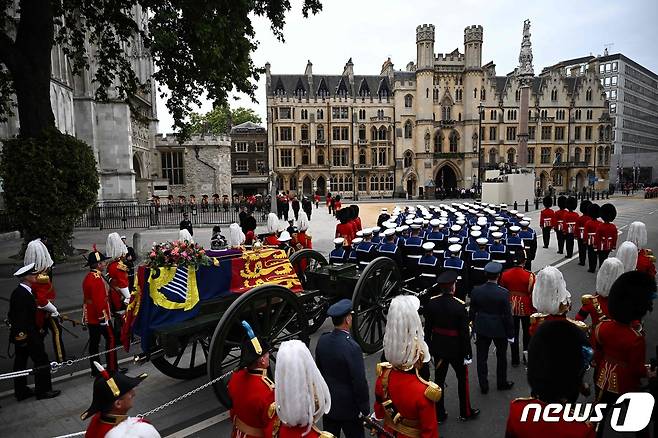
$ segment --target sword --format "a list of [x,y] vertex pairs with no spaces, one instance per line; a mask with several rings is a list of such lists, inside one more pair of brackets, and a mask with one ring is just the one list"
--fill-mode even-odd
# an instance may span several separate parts
[[387,438],[395,438],[395,435],[386,430],[381,424],[373,419],[369,416],[364,416],[363,414],[359,414],[359,419],[363,422],[363,426],[367,429],[371,430],[375,430],[378,434]]

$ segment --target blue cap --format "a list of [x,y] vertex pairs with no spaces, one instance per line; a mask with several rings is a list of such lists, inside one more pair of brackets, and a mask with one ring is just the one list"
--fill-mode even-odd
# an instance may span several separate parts
[[503,265],[497,262],[490,262],[485,265],[484,270],[487,273],[494,274],[498,274],[502,271]]
[[341,300],[332,305],[327,311],[327,315],[330,317],[338,317],[346,315],[352,311],[352,301],[348,299],[341,299]]

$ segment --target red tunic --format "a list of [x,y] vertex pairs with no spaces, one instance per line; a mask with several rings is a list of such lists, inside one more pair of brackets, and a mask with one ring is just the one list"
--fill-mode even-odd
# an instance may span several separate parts
[[530,335],[533,337],[538,328],[544,321],[557,320],[566,320],[566,314],[558,315],[549,315],[538,313],[531,315],[531,320],[529,330]]
[[[266,376],[266,370],[248,370],[243,368],[233,374],[228,384],[228,391],[233,404],[230,414],[233,422],[232,438],[257,438],[261,436],[270,419],[268,412],[269,407],[274,401],[274,383]],[[258,430],[261,434],[249,434],[248,427]]]
[[264,240],[264,244],[270,246],[277,246],[277,248],[280,244],[280,242],[275,234],[271,234],[267,236],[266,236]]
[[357,228],[357,231],[361,231],[362,230],[362,226],[360,217],[356,217],[354,220]]
[[[383,386],[383,381],[388,370],[388,394],[398,412],[404,419],[418,424],[417,429],[420,433],[419,438],[438,438],[438,425],[436,415],[435,403],[424,395],[429,384],[422,382],[414,371],[406,372],[395,369],[387,369],[377,379],[375,389],[375,401],[374,408],[376,417],[380,419],[385,418],[386,413],[382,403],[386,401]],[[404,433],[397,433],[385,420],[385,428],[399,438],[412,438]]]
[[585,224],[584,233],[587,245],[595,247],[595,238],[598,227],[603,223],[595,219],[591,219]]
[[617,227],[612,223],[604,222],[599,225],[595,237],[595,246],[597,250],[602,251],[609,251],[616,248],[617,239],[618,235]]
[[85,277],[82,284],[84,301],[83,306],[83,320],[89,324],[98,324],[101,322],[110,320],[110,308],[108,294],[105,281],[101,277],[100,271],[96,270],[91,270]]
[[645,364],[646,345],[644,335],[638,330],[629,325],[612,320],[602,321],[593,331],[593,343],[595,351],[595,359],[597,364],[595,381],[598,388],[617,394],[639,391],[641,387],[641,378],[647,375]]
[[313,426],[307,434],[304,434],[308,426],[289,426],[281,423],[277,416],[275,415],[266,428],[264,436],[266,438],[320,438],[322,432],[317,427]]
[[552,220],[552,224],[553,228],[557,231],[563,231],[564,219],[564,214],[568,211],[565,209],[560,209],[555,212],[555,214]]
[[336,237],[343,237],[346,241],[346,245],[350,245],[353,238],[353,229],[351,223],[341,223],[336,226]]
[[521,422],[523,411],[526,405],[533,403],[537,403],[545,407],[547,404],[537,399],[529,398],[520,398],[511,402],[509,415],[506,428],[505,438],[552,438],[556,437],[565,438],[594,438],[596,435],[595,427],[590,423],[584,422],[565,422],[562,418],[557,422],[545,422],[541,417],[538,422],[529,421],[535,416],[535,410],[531,409],[528,413],[526,421]]
[[[54,300],[56,296],[52,283],[47,276],[43,276],[45,281],[37,281],[30,284],[37,306],[42,307],[48,304],[48,302]],[[42,328],[44,327],[45,320],[48,316],[49,312],[37,308],[36,317],[36,323],[37,327]]]
[[564,224],[564,229],[565,233],[572,234],[577,237],[576,231],[576,227],[579,217],[580,217],[578,213],[574,211],[566,211],[563,216]]
[[301,245],[304,249],[312,249],[312,241],[311,236],[307,235],[305,231],[304,231],[297,233],[297,243]]
[[528,316],[536,312],[532,304],[532,293],[535,282],[535,274],[521,267],[513,267],[502,273],[498,283],[509,291],[512,310],[513,315],[518,316]]
[[555,215],[555,211],[553,209],[549,208],[544,208],[546,209],[541,210],[540,215],[540,222],[539,222],[541,227],[544,228],[553,226],[552,223],[553,220]]
[[640,249],[638,254],[638,258],[636,268],[637,271],[645,272],[655,278],[657,272],[655,264],[655,257],[651,251],[647,249]]
[[335,201],[334,204],[334,210],[337,211],[341,209],[342,207],[342,205],[340,201]]
[[122,259],[116,259],[108,265],[107,272],[110,279],[110,285],[111,287],[109,293],[111,308],[115,311],[121,310],[124,306],[123,301],[124,297],[118,289],[127,288],[129,287],[128,269]]
[[608,297],[604,297],[597,294],[593,295],[583,295],[582,299],[583,303],[581,309],[576,315],[576,320],[581,321],[585,321],[589,315],[592,320],[592,327],[594,327],[604,318],[609,318],[608,303]]
[[585,238],[584,229],[586,225],[591,219],[589,216],[585,215],[581,215],[576,222],[576,236],[577,238],[582,240]]

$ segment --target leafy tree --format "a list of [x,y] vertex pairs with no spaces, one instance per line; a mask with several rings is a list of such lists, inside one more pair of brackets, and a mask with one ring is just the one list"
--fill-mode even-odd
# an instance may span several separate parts
[[221,105],[214,108],[206,114],[192,113],[190,116],[190,133],[204,133],[221,134],[228,133],[231,127],[249,121],[256,123],[262,123],[261,117],[251,109],[243,107],[239,107],[231,110],[227,105]]

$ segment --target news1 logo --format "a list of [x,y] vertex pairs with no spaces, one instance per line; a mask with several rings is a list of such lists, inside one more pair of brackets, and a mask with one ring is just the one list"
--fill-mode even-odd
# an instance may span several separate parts
[[[605,412],[608,407],[605,403],[568,403],[563,405],[555,403],[544,405],[537,403],[529,403],[523,409],[520,421],[525,422],[561,422],[599,422],[603,420]],[[642,430],[649,424],[655,400],[650,393],[633,392],[621,395],[611,407],[611,426],[613,430],[620,432],[636,432]],[[627,405],[624,410],[623,405]]]

